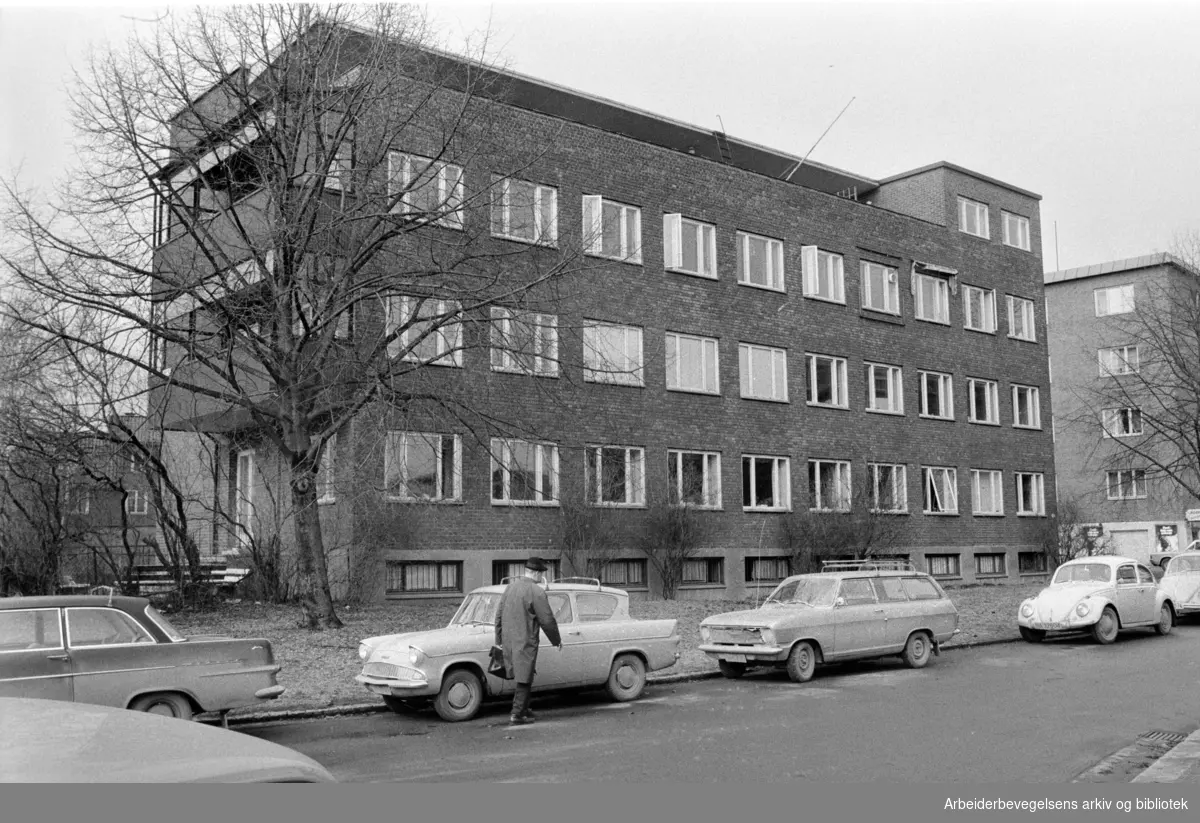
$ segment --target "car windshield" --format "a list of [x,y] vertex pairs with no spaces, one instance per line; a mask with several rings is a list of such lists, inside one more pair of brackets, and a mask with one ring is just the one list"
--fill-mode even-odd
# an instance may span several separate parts
[[450,626],[480,624],[494,625],[496,611],[501,597],[501,593],[473,593],[466,598],[451,621]]
[[811,606],[832,606],[837,588],[837,579],[829,577],[803,577],[786,581],[774,590],[763,605],[782,604],[786,605],[795,604]]
[[1088,582],[1111,582],[1112,576],[1112,570],[1110,566],[1100,563],[1065,564],[1061,566],[1056,573],[1053,580],[1054,585],[1067,583]]
[[1178,556],[1171,559],[1167,566],[1166,575],[1182,574],[1183,573],[1200,571],[1200,556]]
[[145,609],[146,616],[161,629],[166,636],[173,642],[183,642],[185,638],[154,606],[148,605]]

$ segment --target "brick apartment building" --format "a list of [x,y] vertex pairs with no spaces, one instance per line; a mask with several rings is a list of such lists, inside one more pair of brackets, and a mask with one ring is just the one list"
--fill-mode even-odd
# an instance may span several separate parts
[[[551,237],[582,236],[588,270],[574,283],[571,300],[533,320],[536,356],[518,359],[486,340],[520,319],[503,309],[460,330],[470,344],[422,378],[536,434],[480,436],[447,414],[414,410],[401,420],[384,408],[370,408],[339,432],[322,459],[321,519],[328,533],[335,590],[366,586],[377,597],[453,597],[506,576],[531,552],[556,560],[567,508],[588,503],[635,527],[656,503],[688,503],[705,523],[703,547],[685,566],[681,598],[738,598],[789,573],[783,519],[794,513],[870,504],[895,518],[901,538],[888,551],[906,556],[948,582],[1014,581],[1046,571],[1039,543],[1056,501],[1038,195],[944,161],[879,180],[843,171],[508,71],[491,86],[498,131],[547,144],[513,184],[527,188],[539,206],[538,229]],[[192,438],[216,445],[216,488],[197,485],[198,514],[218,508],[260,536],[280,524],[285,468],[246,419],[209,412],[177,418],[167,436],[181,456]],[[656,590],[652,568],[633,539],[610,554],[603,580],[645,594]],[[498,213],[466,210],[462,218],[501,252],[529,240],[506,221],[503,204]],[[495,169],[467,162],[439,164],[432,180],[474,190],[491,185]],[[381,574],[355,575],[356,555],[367,541],[384,554]],[[238,550],[236,530],[215,527],[212,554]],[[387,322],[363,306],[350,334]],[[398,163],[425,150],[420,146],[395,146]],[[520,484],[511,466],[528,466]]]
[[1188,510],[1199,516],[1200,502],[1183,493],[1172,480],[1156,473],[1148,461],[1121,447],[1123,443],[1145,448],[1155,415],[1137,400],[1161,357],[1138,317],[1172,310],[1167,297],[1182,281],[1193,281],[1197,273],[1171,254],[1159,253],[1045,274],[1046,305],[1054,389],[1055,444],[1059,499],[1072,502],[1081,521],[1099,528],[1100,540],[1117,553],[1148,560],[1151,552],[1179,550],[1200,536],[1200,522],[1188,521]]

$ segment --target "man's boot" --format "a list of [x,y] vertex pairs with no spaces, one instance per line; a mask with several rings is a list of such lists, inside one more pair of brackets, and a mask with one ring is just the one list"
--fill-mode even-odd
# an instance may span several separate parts
[[531,689],[531,684],[517,684],[514,694],[509,726],[526,725],[534,722],[533,718],[527,715]]

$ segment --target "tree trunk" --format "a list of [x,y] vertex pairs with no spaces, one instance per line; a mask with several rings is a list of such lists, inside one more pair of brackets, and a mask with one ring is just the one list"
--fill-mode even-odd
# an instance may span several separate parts
[[296,541],[299,552],[300,578],[300,600],[304,613],[306,627],[313,630],[340,628],[344,625],[335,612],[329,579],[319,515],[314,477],[315,472],[297,461],[291,465],[291,486],[293,509],[296,513],[295,520]]

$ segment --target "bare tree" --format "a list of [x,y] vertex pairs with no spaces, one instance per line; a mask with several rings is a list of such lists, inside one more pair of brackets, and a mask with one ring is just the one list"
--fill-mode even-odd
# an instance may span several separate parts
[[783,516],[781,526],[784,542],[790,552],[793,574],[819,570],[824,559],[848,557],[855,559],[864,559],[888,553],[899,541],[902,518],[874,508],[868,492],[860,491],[848,497],[846,510],[805,510],[793,512]]
[[[419,11],[403,6],[270,5],[198,10],[169,18],[153,35],[96,58],[79,80],[74,116],[86,140],[84,163],[53,205],[41,205],[14,182],[6,183],[7,225],[20,246],[2,256],[18,288],[38,310],[19,317],[37,331],[129,366],[143,386],[150,415],[199,432],[215,426],[239,444],[268,443],[287,469],[287,515],[297,551],[300,597],[309,627],[338,626],[315,490],[320,456],[332,437],[373,403],[399,409],[423,406],[480,429],[495,423],[435,373],[462,363],[462,351],[502,340],[518,367],[537,355],[539,310],[559,297],[558,282],[573,268],[578,242],[546,233],[536,192],[514,182],[543,149],[513,130],[491,92],[499,76],[473,58],[450,59],[428,49],[433,37]],[[490,241],[489,226],[498,218],[520,244]]]
[[1098,524],[1083,522],[1078,504],[1070,500],[1059,500],[1055,518],[1045,520],[1042,544],[1050,572],[1069,560],[1081,557],[1110,554],[1113,550]]

